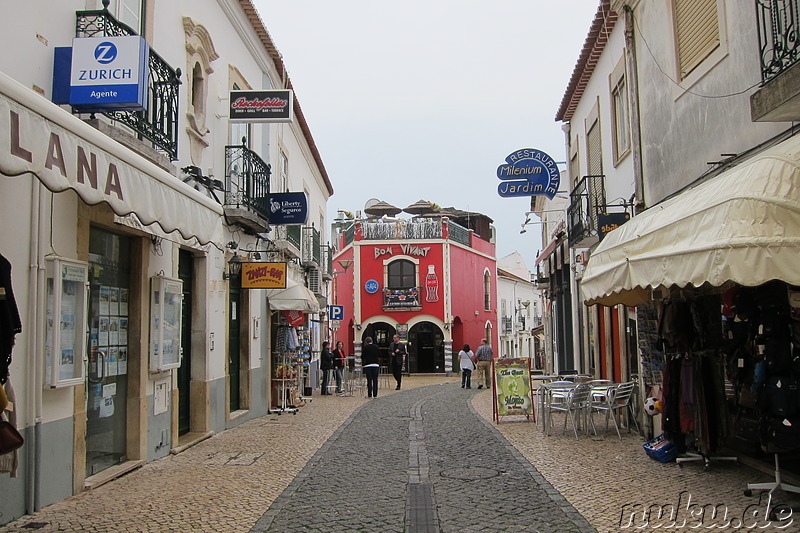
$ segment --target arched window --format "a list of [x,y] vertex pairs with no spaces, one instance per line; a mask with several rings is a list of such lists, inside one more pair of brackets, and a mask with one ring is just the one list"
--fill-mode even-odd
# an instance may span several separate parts
[[491,311],[491,277],[489,272],[485,272],[484,277],[484,307],[485,311]]
[[411,261],[403,259],[392,261],[388,266],[388,270],[387,289],[405,289],[417,287],[416,265]]

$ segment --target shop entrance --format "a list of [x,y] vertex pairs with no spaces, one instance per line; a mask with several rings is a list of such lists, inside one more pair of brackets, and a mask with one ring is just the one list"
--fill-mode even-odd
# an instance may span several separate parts
[[396,332],[395,328],[389,324],[384,322],[377,322],[367,326],[361,340],[367,337],[372,337],[373,341],[380,349],[380,367],[389,367],[389,346],[392,341],[393,337]]
[[428,322],[422,322],[413,326],[409,332],[409,363],[411,372],[422,373],[439,373],[444,372],[444,336],[441,330],[435,324]]
[[92,226],[90,232],[89,255],[89,280],[90,284],[89,315],[90,340],[87,379],[86,477],[90,476],[126,460],[126,444],[128,341],[128,324],[130,245],[128,238]]
[[241,408],[240,395],[240,315],[241,311],[240,304],[240,298],[241,290],[238,284],[238,278],[230,280],[229,299],[229,313],[228,362],[229,384],[229,409],[231,413]]
[[178,369],[177,375],[178,397],[178,421],[179,435],[184,435],[190,431],[190,392],[191,370],[192,292],[193,270],[193,260],[191,252],[184,250],[180,250],[179,255],[178,275],[183,284],[182,327],[181,349],[182,353],[181,365]]

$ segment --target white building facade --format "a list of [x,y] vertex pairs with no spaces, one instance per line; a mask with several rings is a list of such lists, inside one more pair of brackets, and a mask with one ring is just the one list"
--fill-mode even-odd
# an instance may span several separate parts
[[[245,289],[235,263],[269,260],[286,265],[285,277],[301,285],[326,277],[325,204],[334,191],[296,98],[293,121],[269,124],[229,122],[230,90],[292,89],[280,56],[250,0],[178,2],[129,0],[106,3],[82,0],[50,3],[45,18],[38,3],[15,5],[3,20],[2,44],[9,52],[0,61],[0,133],[5,140],[0,162],[0,219],[7,230],[0,237],[0,253],[9,266],[22,333],[0,332],[15,339],[7,376],[14,389],[17,426],[26,439],[12,474],[0,474],[0,522],[4,523],[124,473],[268,411],[272,403],[271,357],[277,313],[272,312],[266,289]],[[142,35],[149,50],[146,111],[138,113],[57,105],[59,49],[73,47],[73,38],[109,38]],[[269,198],[276,192],[306,193],[308,221],[286,227],[269,223]],[[324,305],[324,287],[314,285],[316,294],[297,304],[309,313]],[[320,335],[309,319],[312,337]]]

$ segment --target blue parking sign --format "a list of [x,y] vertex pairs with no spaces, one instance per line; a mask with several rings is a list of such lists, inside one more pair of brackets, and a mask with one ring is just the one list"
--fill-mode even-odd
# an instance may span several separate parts
[[329,305],[329,320],[344,320],[344,306],[338,305]]

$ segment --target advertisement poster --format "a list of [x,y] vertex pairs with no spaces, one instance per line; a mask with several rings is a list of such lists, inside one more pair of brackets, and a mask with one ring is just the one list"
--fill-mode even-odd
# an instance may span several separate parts
[[524,415],[529,417],[534,415],[533,404],[531,392],[530,367],[530,359],[525,358],[521,359],[496,359],[492,361],[493,365],[495,405],[495,421],[499,421],[500,417],[505,416]]

